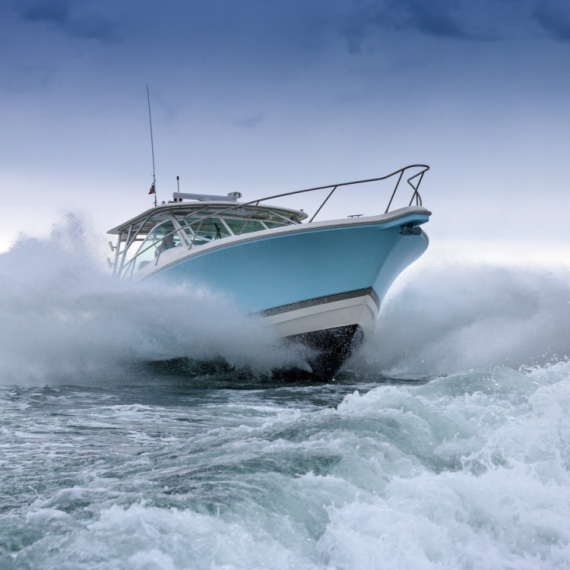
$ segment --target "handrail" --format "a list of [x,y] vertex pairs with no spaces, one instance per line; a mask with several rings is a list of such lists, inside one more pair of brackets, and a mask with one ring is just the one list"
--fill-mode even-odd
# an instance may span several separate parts
[[[198,228],[195,233],[188,249],[192,248],[203,221],[213,217],[217,217],[226,212],[255,204],[241,231],[238,235],[242,233],[259,204],[269,200],[331,188],[332,190],[321,204],[315,213],[310,219],[309,223],[312,222],[335,191],[339,187],[375,182],[386,180],[394,176],[399,175],[398,179],[387,206],[385,213],[388,213],[403,176],[407,170],[420,168],[421,170],[406,180],[414,191],[409,206],[416,200],[417,207],[423,205],[419,190],[424,174],[431,168],[427,165],[415,164],[401,168],[383,177],[327,185],[273,195],[265,198],[255,199],[245,203],[233,204],[227,208],[208,214],[183,226],[178,221],[180,228],[173,230],[140,251],[124,266],[120,268],[120,273],[132,263],[134,269],[136,258],[169,236],[187,228],[199,222]],[[208,204],[196,211],[201,211],[208,208]],[[411,181],[419,177],[415,186]],[[161,253],[160,251],[154,264],[156,265]]]
[[334,186],[334,187],[325,199],[321,204],[315,213],[311,218],[308,223],[314,222],[313,221],[317,215],[335,191],[336,190],[338,186]]
[[241,236],[254,214],[256,209],[259,205],[259,200],[258,200],[253,208],[252,208],[250,213],[248,217],[244,223],[238,235],[239,236]]

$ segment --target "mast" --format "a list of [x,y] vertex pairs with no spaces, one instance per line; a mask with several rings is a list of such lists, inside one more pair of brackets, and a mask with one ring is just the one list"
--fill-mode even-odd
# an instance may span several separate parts
[[149,116],[150,133],[151,141],[152,158],[153,172],[153,178],[154,198],[154,202],[155,208],[157,205],[156,183],[155,170],[155,160],[153,138],[152,122],[151,111],[150,98],[149,91],[149,87],[147,83],[146,87],[147,89],[147,96]]

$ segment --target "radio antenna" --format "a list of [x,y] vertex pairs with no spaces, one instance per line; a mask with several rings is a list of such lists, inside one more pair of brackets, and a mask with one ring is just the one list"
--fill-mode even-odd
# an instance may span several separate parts
[[154,202],[155,208],[157,205],[156,183],[155,170],[155,160],[153,138],[152,121],[151,112],[150,97],[149,92],[149,88],[148,84],[146,85],[147,91],[147,96],[149,116],[150,133],[151,143],[152,156],[153,174],[153,182],[154,198]]

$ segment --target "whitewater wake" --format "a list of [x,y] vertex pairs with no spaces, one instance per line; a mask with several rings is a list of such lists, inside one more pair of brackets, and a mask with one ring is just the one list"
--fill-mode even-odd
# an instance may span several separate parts
[[570,363],[561,363],[521,373],[505,367],[451,375],[422,384],[406,383],[383,385],[293,387],[261,390],[204,390],[199,394],[177,390],[80,390],[76,388],[0,388],[1,409],[0,484],[5,492],[0,498],[0,565],[4,568],[162,569],[389,570],[546,570],[570,568]]

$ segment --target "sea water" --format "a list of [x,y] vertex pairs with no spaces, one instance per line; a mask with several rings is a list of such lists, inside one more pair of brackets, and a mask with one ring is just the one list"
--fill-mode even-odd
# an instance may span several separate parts
[[240,316],[229,299],[206,289],[166,290],[117,283],[94,265],[85,249],[69,241],[69,230],[59,229],[47,240],[21,239],[0,261],[0,568],[83,569],[549,569],[570,567],[570,443],[569,282],[565,273],[487,267],[438,267],[415,274],[387,300],[377,332],[330,385],[278,381],[272,374],[282,366],[303,363],[303,350],[282,346],[260,322]]

